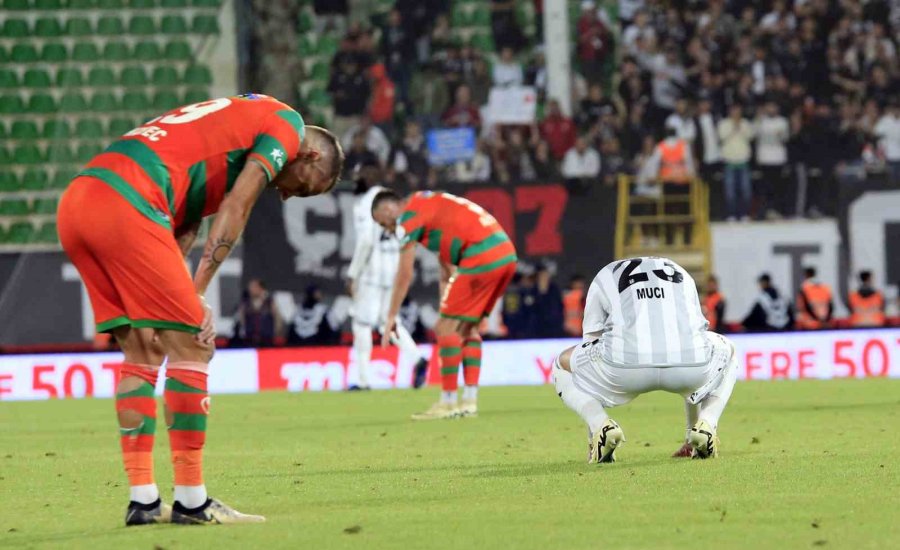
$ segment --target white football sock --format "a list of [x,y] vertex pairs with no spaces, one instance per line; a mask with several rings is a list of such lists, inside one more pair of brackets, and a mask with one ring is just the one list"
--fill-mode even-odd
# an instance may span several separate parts
[[142,504],[150,504],[156,502],[159,498],[159,493],[157,485],[153,484],[139,485],[130,487],[130,500]]
[[361,387],[370,387],[370,363],[373,346],[372,333],[371,327],[356,322],[352,322],[353,348],[356,360],[358,375],[358,385]]
[[596,433],[608,418],[608,416],[599,401],[577,388],[574,384],[572,374],[560,367],[557,359],[554,363],[553,374],[555,388],[564,403],[584,420],[592,433]]
[[727,367],[719,386],[700,402],[700,410],[699,419],[707,422],[713,429],[717,429],[718,422],[731,396],[737,377],[738,365],[736,360],[732,359],[731,364]]
[[190,509],[197,508],[203,505],[207,499],[207,493],[205,485],[192,486],[174,485],[174,500],[178,502],[183,506]]
[[462,396],[463,400],[473,400],[471,401],[477,400],[478,390],[478,386],[470,386],[466,385],[468,386],[464,386]]
[[398,320],[395,326],[395,335],[391,337],[391,343],[395,345],[400,349],[402,353],[411,357],[420,358],[422,357],[413,338],[405,327]]
[[441,391],[441,402],[447,404],[456,404],[458,399],[457,395],[457,391]]
[[691,429],[698,420],[700,411],[700,404],[693,404],[686,400],[685,399],[686,429],[685,441],[688,441]]

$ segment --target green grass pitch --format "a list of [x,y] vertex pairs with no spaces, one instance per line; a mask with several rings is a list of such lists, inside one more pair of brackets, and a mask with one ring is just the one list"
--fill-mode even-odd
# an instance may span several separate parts
[[[436,391],[298,394],[279,393],[213,397],[205,474],[211,494],[244,511],[269,516],[263,525],[205,527],[159,526],[123,528],[127,486],[120,462],[112,400],[87,400],[0,404],[0,548],[249,548],[458,549],[693,548],[896,548],[900,540],[900,478],[898,474],[900,381],[896,380],[739,383],[720,425],[723,458],[711,462],[669,459],[683,436],[683,407],[678,397],[660,393],[645,396],[613,413],[629,439],[614,465],[587,466],[585,429],[548,387],[483,388],[480,418],[426,423],[407,421],[408,415],[429,404]],[[157,478],[164,497],[172,494],[167,438],[161,422],[156,445]]]

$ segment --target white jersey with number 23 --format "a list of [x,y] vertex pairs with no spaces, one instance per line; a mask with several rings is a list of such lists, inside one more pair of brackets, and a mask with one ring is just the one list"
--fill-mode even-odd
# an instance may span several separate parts
[[695,282],[685,270],[669,259],[656,257],[640,257],[614,261],[601,269],[590,285],[586,300],[583,328],[585,339],[599,339],[600,359],[613,366],[632,367],[703,366],[709,362],[712,350],[706,336],[708,323],[703,315]]

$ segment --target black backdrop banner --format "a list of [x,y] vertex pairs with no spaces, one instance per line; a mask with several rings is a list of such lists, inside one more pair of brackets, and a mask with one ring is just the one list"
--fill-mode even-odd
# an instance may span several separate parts
[[[573,274],[578,273],[590,278],[604,265],[613,260],[616,199],[616,188],[599,185],[583,190],[570,191],[562,183],[547,182],[515,185],[459,184],[440,189],[472,200],[494,215],[515,243],[521,263],[545,262],[556,266],[559,281],[564,282]],[[353,230],[352,209],[357,197],[348,191],[337,192],[309,199],[280,201],[274,193],[265,193],[254,210],[244,235],[243,259],[244,279],[259,277],[272,289],[302,292],[311,284],[332,295],[343,292],[347,267],[352,257],[355,236]],[[436,256],[420,248],[412,296],[420,298],[435,297],[439,270]]]

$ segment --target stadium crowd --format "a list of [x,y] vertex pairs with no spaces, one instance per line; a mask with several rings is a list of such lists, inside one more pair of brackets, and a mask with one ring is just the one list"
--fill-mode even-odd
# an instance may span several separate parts
[[[658,0],[622,0],[618,3],[583,1],[577,23],[572,113],[563,113],[557,99],[546,95],[547,73],[540,41],[541,0],[535,0],[536,24],[530,36],[519,24],[512,1],[494,0],[489,5],[494,54],[474,37],[465,41],[455,31],[449,3],[398,0],[384,18],[346,23],[346,2],[319,6],[318,27],[345,31],[331,63],[329,89],[334,111],[333,125],[348,150],[348,171],[366,165],[379,168],[382,180],[411,188],[433,187],[447,181],[489,181],[497,183],[562,177],[571,185],[611,185],[622,172],[646,181],[661,179],[657,149],[664,137],[685,141],[684,169],[711,182],[713,216],[744,219],[833,214],[836,178],[878,173],[900,182],[900,64],[897,53],[900,4],[885,1],[809,0],[663,2]],[[491,125],[485,107],[492,87],[534,86],[540,103],[535,124],[520,126]],[[473,127],[479,135],[474,158],[441,168],[429,166],[426,130],[439,127]]]

